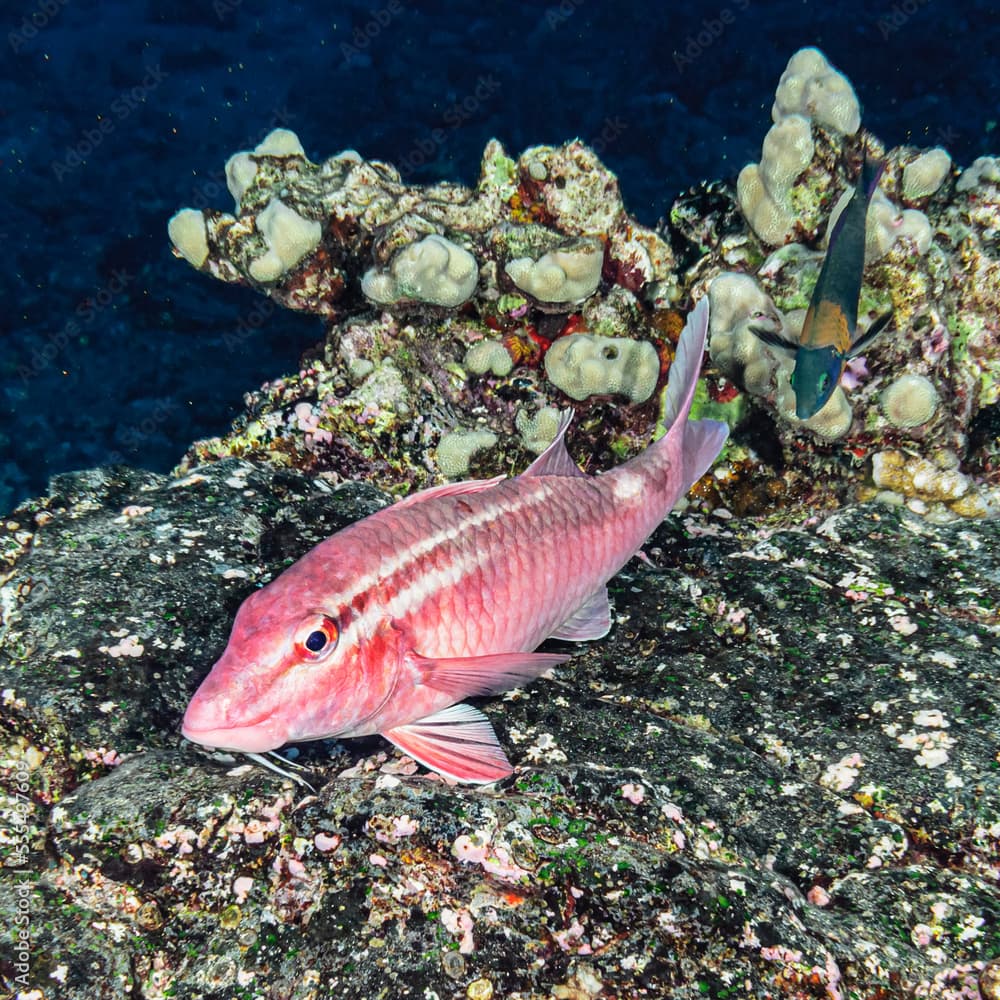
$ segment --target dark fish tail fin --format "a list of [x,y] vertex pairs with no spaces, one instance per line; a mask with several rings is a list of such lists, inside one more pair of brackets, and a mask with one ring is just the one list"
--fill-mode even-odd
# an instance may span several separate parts
[[866,201],[870,201],[885,169],[886,163],[885,159],[871,156],[866,143],[863,148],[863,159],[861,171],[858,180],[857,188]]
[[[862,224],[867,212],[867,208],[885,169],[886,161],[870,156],[866,141],[863,147],[863,161],[852,196],[840,213],[829,234],[828,241],[828,257],[852,215],[860,212]],[[854,208],[852,213],[852,206],[862,206],[862,208]]]

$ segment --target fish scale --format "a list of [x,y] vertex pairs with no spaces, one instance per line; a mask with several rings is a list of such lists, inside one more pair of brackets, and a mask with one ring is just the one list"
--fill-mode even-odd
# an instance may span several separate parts
[[[510,496],[499,499],[509,510],[509,521],[498,521],[466,530],[457,516],[454,537],[435,549],[432,558],[424,557],[407,566],[387,585],[411,588],[423,599],[398,613],[411,617],[418,647],[434,656],[464,656],[474,651],[495,652],[533,648],[593,592],[593,587],[579,581],[600,576],[625,546],[612,537],[630,530],[623,522],[608,522],[610,483],[599,492],[579,489],[580,480],[552,477],[553,482],[525,480],[499,484],[495,489]],[[421,577],[468,565],[472,569],[452,580],[450,588],[421,585]],[[470,602],[480,603],[485,616],[464,621],[472,630],[448,626]],[[518,493],[542,500],[543,514],[519,515]],[[586,550],[560,542],[560,538],[589,536],[599,544]],[[444,507],[427,527],[452,513],[454,498],[426,502]],[[600,530],[602,521],[612,529]],[[550,594],[558,599],[545,603]]]
[[461,781],[488,782],[507,776],[512,769],[485,715],[462,702],[467,697],[498,693],[528,682],[568,659],[568,654],[532,652],[547,637],[581,641],[599,638],[612,626],[606,584],[716,457],[726,437],[725,424],[687,420],[703,353],[708,316],[707,299],[688,317],[671,370],[663,408],[669,428],[662,438],[632,460],[602,476],[588,477],[573,464],[562,441],[570,420],[564,417],[555,441],[520,477],[435,486],[384,509],[323,541],[272,582],[248,598],[238,612],[227,648],[193,697],[184,718],[183,735],[202,745],[258,753],[295,741],[379,733],[428,767]]

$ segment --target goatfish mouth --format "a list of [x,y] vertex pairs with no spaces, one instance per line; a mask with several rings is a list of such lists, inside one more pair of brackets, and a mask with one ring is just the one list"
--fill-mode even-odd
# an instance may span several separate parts
[[251,753],[260,753],[280,747],[284,741],[276,738],[268,732],[266,728],[258,725],[229,728],[197,729],[184,723],[181,731],[185,738],[206,748]]
[[276,733],[273,726],[269,724],[271,713],[267,712],[254,719],[241,721],[237,726],[219,725],[219,714],[209,698],[202,698],[196,695],[189,705],[183,719],[181,730],[183,737],[206,748],[256,753],[278,748],[285,742],[284,738]]

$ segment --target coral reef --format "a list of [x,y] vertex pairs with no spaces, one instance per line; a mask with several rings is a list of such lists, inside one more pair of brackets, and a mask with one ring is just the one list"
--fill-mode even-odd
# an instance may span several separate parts
[[395,304],[405,300],[455,308],[469,299],[475,290],[479,274],[475,258],[468,251],[437,234],[431,234],[403,249],[394,256],[387,271],[370,270],[362,277],[362,290],[367,298],[380,305]]
[[[1000,398],[1000,266],[994,234],[1000,222],[1000,169],[986,156],[958,175],[945,149],[887,151],[861,127],[856,94],[815,48],[794,54],[779,84],[760,163],[745,168],[735,189],[705,184],[680,198],[660,232],[644,228],[627,215],[614,177],[582,143],[533,147],[513,160],[496,141],[486,147],[476,188],[444,183],[425,187],[406,183],[394,168],[347,151],[318,164],[309,163],[296,136],[282,129],[226,165],[236,213],[182,210],[169,225],[177,254],[207,274],[259,289],[286,306],[326,317],[326,343],[305,358],[300,369],[248,395],[246,412],[223,439],[196,443],[181,468],[226,455],[256,457],[345,479],[363,476],[393,492],[403,493],[444,476],[438,445],[450,429],[475,426],[497,438],[476,464],[487,475],[522,469],[545,436],[526,429],[527,414],[576,408],[572,437],[601,468],[639,450],[656,422],[655,392],[672,357],[679,315],[706,292],[713,299],[707,405],[730,406],[728,417],[742,420],[705,501],[743,508],[741,479],[749,473],[785,483],[774,495],[830,506],[858,496],[900,501],[933,518],[993,514],[1000,503],[1000,451],[987,414]],[[864,152],[886,158],[886,170],[868,211],[868,264],[858,313],[861,331],[890,310],[894,321],[849,368],[828,405],[804,423],[795,417],[791,354],[762,343],[754,328],[796,340],[822,262],[826,235],[852,191]],[[916,474],[876,480],[874,458],[884,452],[910,456],[915,473],[945,453],[957,456],[968,487],[959,499],[939,490],[929,502]]]
[[437,457],[438,465],[444,475],[450,478],[459,479],[467,476],[471,460],[476,453],[490,449],[497,444],[497,436],[491,432],[482,430],[456,429],[443,434],[437,447]]
[[[600,394],[639,404],[651,399],[673,347],[656,319],[678,294],[667,240],[627,216],[614,178],[581,143],[530,149],[514,162],[495,141],[486,148],[478,187],[406,185],[388,164],[366,162],[350,151],[313,166],[292,132],[276,130],[251,152],[237,153],[226,166],[237,215],[182,209],[168,225],[176,254],[217,279],[259,287],[282,305],[328,317],[327,343],[294,375],[277,380],[248,396],[247,412],[224,440],[196,443],[184,467],[227,454],[255,455],[344,478],[366,476],[384,487],[403,493],[438,474],[454,476],[469,465],[441,435],[488,415],[496,447],[492,460],[503,470],[525,465],[540,436],[521,433],[514,420],[524,406],[537,410]],[[652,425],[652,413],[619,415],[605,424],[603,447],[618,456],[641,448]],[[559,364],[568,347],[574,359],[584,345],[595,358]],[[544,360],[551,344],[559,345],[551,362]]]
[[[859,309],[860,331],[891,309],[894,321],[849,368],[827,407],[805,422],[796,420],[790,383],[791,357],[755,338],[753,328],[796,342],[822,259],[822,244],[848,200],[863,149],[881,154],[876,138],[858,131],[861,122],[845,112],[827,122],[797,116],[814,105],[793,95],[807,90],[800,52],[789,63],[793,89],[784,77],[775,104],[775,124],[765,141],[761,163],[744,169],[736,199],[761,249],[749,255],[734,241],[714,256],[726,265],[720,274],[699,261],[698,283],[707,282],[713,308],[710,354],[715,364],[773,417],[787,463],[835,478],[855,476],[859,459],[872,477],[855,495],[904,503],[931,518],[1000,514],[1000,477],[996,474],[996,442],[983,446],[969,435],[975,416],[996,405],[1000,372],[1000,337],[995,310],[1000,304],[1000,266],[992,233],[1000,220],[1000,199],[990,158],[983,158],[954,180],[950,156],[941,148],[923,151],[905,147],[886,153],[886,172],[870,206],[867,219],[866,276]],[[944,453],[961,457],[963,489],[918,488]],[[909,456],[907,474],[886,476],[882,453]],[[806,66],[821,66],[814,50],[806,50]]]
[[858,100],[848,80],[830,66],[823,54],[816,48],[805,48],[793,55],[779,81],[772,110],[774,124],[764,138],[760,163],[745,165],[738,178],[737,189],[740,208],[753,230],[762,241],[774,245],[787,242],[799,228],[815,226],[815,215],[823,207],[817,197],[823,189],[810,189],[795,182],[813,164],[817,150],[813,134],[813,124],[836,142],[837,136],[854,136],[860,126],[860,108]]
[[848,79],[832,67],[822,52],[814,47],[800,49],[791,57],[779,80],[772,109],[772,118],[776,123],[792,116],[804,117],[813,121],[820,127],[851,136],[860,128],[861,112],[857,97]]
[[952,162],[950,155],[942,147],[936,147],[918,155],[903,167],[901,192],[904,202],[908,204],[925,200],[937,192],[951,172]]
[[527,257],[517,258],[505,264],[505,271],[517,287],[542,302],[555,303],[578,304],[596,292],[600,281],[603,262],[603,248],[599,240],[590,239],[577,241],[561,249],[549,251],[537,260]]
[[911,429],[927,423],[933,418],[938,406],[939,396],[933,383],[926,376],[909,373],[902,375],[887,386],[880,395],[880,406],[886,418],[893,426],[904,429]]
[[468,349],[463,360],[464,367],[474,374],[481,375],[489,372],[498,377],[509,375],[514,366],[514,359],[509,351],[502,342],[491,340],[484,340],[475,344]]
[[523,437],[525,448],[533,454],[541,454],[555,438],[559,428],[561,416],[560,411],[553,407],[544,407],[531,415],[526,409],[518,411],[515,418],[516,427]]

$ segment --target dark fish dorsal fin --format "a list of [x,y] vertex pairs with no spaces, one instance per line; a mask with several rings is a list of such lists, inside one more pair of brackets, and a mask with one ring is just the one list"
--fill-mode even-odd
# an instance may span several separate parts
[[421,502],[439,497],[475,493],[493,487],[506,478],[504,474],[487,480],[472,480],[445,484],[428,488],[406,497],[396,502],[393,506],[397,510],[412,506]]
[[559,427],[554,439],[541,455],[539,455],[521,475],[521,477],[559,476],[572,476],[588,478],[586,474],[578,467],[569,454],[564,443],[564,436],[572,421],[573,410],[566,410],[561,414]]

